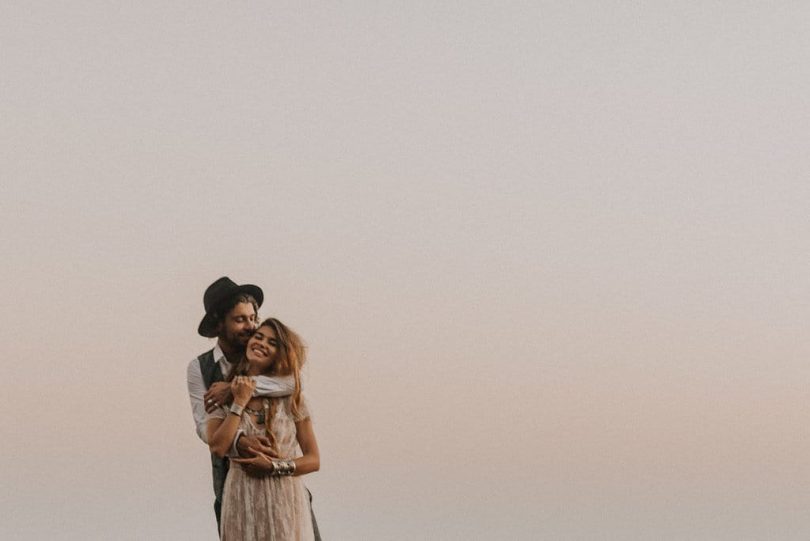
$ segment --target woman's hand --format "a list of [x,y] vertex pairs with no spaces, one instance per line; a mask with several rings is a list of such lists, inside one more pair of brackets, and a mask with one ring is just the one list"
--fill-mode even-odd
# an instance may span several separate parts
[[245,407],[251,398],[256,385],[255,380],[247,376],[237,376],[231,383],[231,392],[233,396],[233,403]]

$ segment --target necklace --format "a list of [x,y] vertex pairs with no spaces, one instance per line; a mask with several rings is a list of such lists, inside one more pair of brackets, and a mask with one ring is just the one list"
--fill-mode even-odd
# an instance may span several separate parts
[[252,415],[257,416],[257,424],[265,424],[266,418],[266,413],[265,413],[268,408],[269,404],[265,399],[263,402],[263,406],[261,410],[255,410],[248,407],[244,407],[244,411]]

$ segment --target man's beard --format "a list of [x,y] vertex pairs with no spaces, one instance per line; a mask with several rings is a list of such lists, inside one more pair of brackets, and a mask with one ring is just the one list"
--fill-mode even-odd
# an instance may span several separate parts
[[234,352],[242,353],[245,351],[248,340],[250,336],[250,333],[246,333],[242,334],[236,334],[223,336],[219,338],[226,343]]

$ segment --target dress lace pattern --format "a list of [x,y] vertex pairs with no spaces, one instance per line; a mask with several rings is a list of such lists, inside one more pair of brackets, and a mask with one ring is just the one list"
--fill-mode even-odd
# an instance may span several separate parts
[[[225,482],[221,518],[221,541],[312,541],[314,537],[309,499],[302,477],[267,477],[257,478],[247,475],[240,465],[232,462]],[[276,438],[277,446],[282,458],[293,459],[303,455],[296,439],[295,423],[310,416],[306,400],[302,397],[298,418],[293,418],[289,397],[279,398],[275,415],[270,426]],[[247,435],[264,435],[264,426],[254,424],[249,415],[242,415],[240,427]],[[225,418],[228,414],[228,409],[220,408],[210,414],[211,418]]]

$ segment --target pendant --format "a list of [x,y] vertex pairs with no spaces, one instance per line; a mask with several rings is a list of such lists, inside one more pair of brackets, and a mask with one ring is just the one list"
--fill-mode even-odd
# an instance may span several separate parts
[[257,423],[260,424],[265,424],[265,419],[266,419],[264,410],[263,412],[262,410],[258,415],[257,418]]

